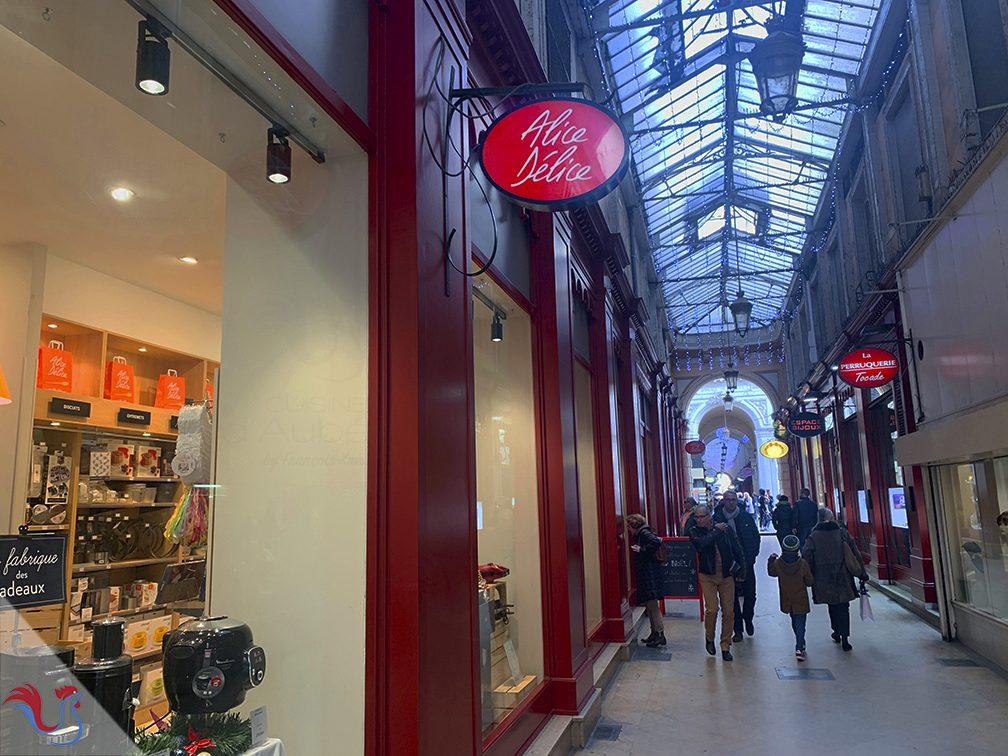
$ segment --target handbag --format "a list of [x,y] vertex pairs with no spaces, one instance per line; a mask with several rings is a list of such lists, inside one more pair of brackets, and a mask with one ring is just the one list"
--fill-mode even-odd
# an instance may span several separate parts
[[860,616],[863,621],[874,621],[873,615],[867,591],[863,587],[860,596]]
[[655,560],[661,565],[665,565],[669,561],[668,551],[665,543],[661,540],[660,546],[653,555]]
[[166,374],[159,375],[154,407],[172,410],[178,410],[185,406],[185,378],[178,376],[177,371],[173,369],[168,369]]
[[135,399],[135,382],[133,368],[126,364],[125,358],[121,356],[114,356],[110,362],[106,363],[106,369],[104,389],[104,397],[109,400],[133,403]]
[[71,352],[64,350],[63,342],[52,340],[48,345],[39,348],[38,368],[36,386],[41,389],[60,391],[70,393],[72,385],[73,358]]
[[864,573],[864,565],[859,555],[854,553],[847,541],[843,540],[844,564],[853,577],[861,577]]

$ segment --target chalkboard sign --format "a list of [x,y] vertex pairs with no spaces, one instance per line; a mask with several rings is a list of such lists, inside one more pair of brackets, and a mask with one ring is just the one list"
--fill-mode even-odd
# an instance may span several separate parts
[[665,589],[663,594],[667,598],[692,599],[700,599],[698,571],[698,558],[694,547],[688,538],[663,538],[669,557],[668,561],[663,567]]
[[66,534],[32,536],[28,539],[15,536],[0,536],[0,610],[63,603],[66,599],[66,564],[67,538]]

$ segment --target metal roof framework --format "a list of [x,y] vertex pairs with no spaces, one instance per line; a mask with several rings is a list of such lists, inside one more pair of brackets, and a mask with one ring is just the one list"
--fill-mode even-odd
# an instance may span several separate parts
[[[822,192],[837,145],[851,92],[882,0],[792,0],[773,3],[748,0],[586,0],[618,110],[631,136],[633,166],[670,327],[686,333],[729,331],[734,327],[727,307],[740,285],[753,305],[752,326],[766,326],[779,317],[806,238],[808,224]],[[800,31],[807,48],[799,76],[797,109],[780,124],[760,115],[760,100],[747,54],[766,33],[764,24],[776,13]]]

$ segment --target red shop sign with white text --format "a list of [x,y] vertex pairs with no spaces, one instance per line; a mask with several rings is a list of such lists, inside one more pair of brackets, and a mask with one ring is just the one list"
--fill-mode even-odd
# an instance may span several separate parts
[[703,441],[697,440],[688,442],[685,446],[685,450],[687,453],[692,455],[701,454],[705,451],[706,447]]
[[519,205],[536,210],[566,210],[591,204],[614,190],[629,168],[629,140],[615,113],[585,100],[558,98],[538,101],[517,107],[494,121],[484,135],[481,147],[481,160],[485,174],[495,187]]
[[869,388],[882,386],[892,381],[898,375],[899,365],[895,356],[887,351],[873,348],[857,349],[846,355],[840,362],[838,366],[838,374],[841,379],[850,385],[859,388]]

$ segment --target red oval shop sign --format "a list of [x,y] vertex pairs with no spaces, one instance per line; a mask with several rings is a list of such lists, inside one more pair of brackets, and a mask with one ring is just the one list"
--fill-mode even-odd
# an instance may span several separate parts
[[705,451],[706,447],[703,441],[697,440],[688,442],[685,446],[685,450],[687,453],[692,455],[701,454]]
[[481,161],[486,175],[495,187],[518,204],[536,210],[566,210],[590,204],[613,191],[628,169],[630,152],[628,138],[614,113],[594,103],[584,100],[559,98],[538,101],[517,107],[494,121],[484,135],[481,148]]
[[841,379],[850,385],[859,388],[869,388],[882,386],[890,382],[898,375],[899,365],[895,356],[889,352],[881,349],[867,348],[853,351],[845,356],[838,365],[838,374]]

